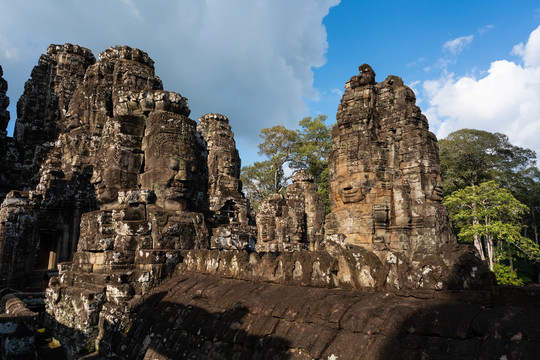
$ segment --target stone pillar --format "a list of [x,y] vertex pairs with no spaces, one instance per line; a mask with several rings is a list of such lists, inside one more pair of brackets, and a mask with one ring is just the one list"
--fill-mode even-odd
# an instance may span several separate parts
[[208,182],[209,208],[211,212],[210,221],[212,227],[211,248],[222,249],[241,249],[253,247],[255,242],[255,228],[253,219],[251,219],[249,209],[249,202],[241,191],[240,173],[241,163],[229,120],[225,115],[210,113],[199,118],[198,130],[206,141],[208,150],[208,169],[209,173]]

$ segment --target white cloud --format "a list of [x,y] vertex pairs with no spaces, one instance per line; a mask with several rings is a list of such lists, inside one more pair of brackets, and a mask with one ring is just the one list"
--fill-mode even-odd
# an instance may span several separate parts
[[121,0],[127,7],[128,9],[132,14],[134,16],[137,18],[141,19],[140,13],[139,12],[137,8],[133,2],[133,0]]
[[447,51],[452,54],[456,55],[460,53],[468,46],[472,43],[474,36],[472,35],[467,35],[469,36],[465,36],[459,37],[455,39],[447,41],[443,44],[443,50]]
[[0,56],[4,58],[9,61],[13,61],[18,59],[19,57],[17,49],[6,39],[1,34],[0,36]]
[[460,37],[444,42],[442,46],[443,52],[443,56],[439,58],[433,66],[424,67],[424,71],[429,71],[433,68],[439,69],[446,73],[448,66],[457,62],[458,55],[462,53],[464,49],[468,47],[472,42],[475,36],[471,35]]
[[[188,0],[166,1],[123,0],[119,1],[100,0],[64,2],[61,6],[53,0],[20,0],[16,2],[0,2],[0,34],[4,34],[20,55],[21,63],[7,67],[6,54],[0,53],[0,63],[4,68],[4,77],[9,81],[12,104],[16,103],[31,69],[50,43],[75,43],[91,49],[95,55],[112,45],[127,45],[145,50],[155,62],[156,73],[163,81],[165,89],[178,92],[189,99],[193,119],[207,112],[221,112],[229,117],[239,148],[255,148],[259,140],[258,135],[261,128],[281,124],[290,127],[295,127],[300,119],[309,113],[305,100],[317,99],[319,95],[313,84],[313,68],[324,65],[327,47],[326,32],[322,20],[339,0],[304,0],[300,1],[278,0],[273,1],[219,0],[195,1]],[[249,153],[242,153],[244,160],[251,161]]]
[[438,138],[445,137],[451,132],[464,128],[472,128],[495,132],[501,132],[506,134],[510,137],[510,141],[516,145],[533,149],[540,155],[540,142],[537,137],[540,132],[540,76],[540,62],[537,56],[540,51],[540,27],[531,33],[527,44],[514,47],[513,53],[522,57],[524,65],[506,60],[493,61],[485,76],[478,78],[471,76],[458,77],[453,74],[444,75],[441,79],[424,82],[424,89],[429,105],[426,114],[434,127],[438,129]]
[[514,46],[512,50],[512,54],[522,57],[524,63],[526,67],[535,67],[540,66],[540,27],[539,27],[531,33],[528,40],[527,44],[520,43]]
[[491,24],[489,24],[484,26],[479,29],[478,28],[478,33],[481,34],[483,34],[490,30],[494,28],[495,26]]
[[334,88],[330,90],[332,91],[331,92],[337,96],[339,98],[341,98],[343,95],[344,91],[342,89]]

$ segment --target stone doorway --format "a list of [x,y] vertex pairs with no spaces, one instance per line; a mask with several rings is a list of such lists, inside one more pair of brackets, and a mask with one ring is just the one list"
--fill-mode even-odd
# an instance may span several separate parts
[[60,249],[60,243],[59,239],[60,235],[58,233],[50,232],[40,233],[39,244],[39,248],[38,246],[36,257],[34,269],[37,270],[43,270],[56,269],[58,261]]

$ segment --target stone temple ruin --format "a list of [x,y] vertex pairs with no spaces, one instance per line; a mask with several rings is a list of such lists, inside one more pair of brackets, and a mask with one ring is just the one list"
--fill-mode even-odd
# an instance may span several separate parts
[[368,64],[360,65],[360,74],[352,78],[346,83],[345,90],[337,115],[337,125],[333,130],[333,148],[329,158],[332,212],[327,219],[327,234],[332,237],[345,234],[349,242],[377,252],[390,250],[400,252],[411,258],[416,254],[438,254],[444,244],[456,243],[450,229],[447,210],[441,205],[442,191],[437,141],[434,135],[428,129],[427,119],[414,104],[415,96],[411,89],[405,86],[400,78],[391,75],[382,83],[375,83],[375,73]]
[[[88,49],[71,44],[50,46],[34,69],[17,106],[18,112],[14,138],[8,138],[5,130],[9,119],[6,81],[0,78],[0,270],[2,286],[36,292],[47,277],[45,326],[53,332],[69,358],[118,359],[233,358],[347,359],[426,358],[540,358],[539,291],[496,288],[493,276],[476,255],[474,247],[455,243],[446,210],[441,204],[441,186],[437,142],[415,102],[415,94],[395,75],[377,84],[374,71],[366,64],[348,82],[338,110],[329,162],[332,212],[325,217],[322,199],[310,175],[298,171],[284,195],[274,194],[262,203],[255,217],[241,189],[239,156],[227,116],[210,112],[196,121],[189,118],[188,100],[177,93],[164,91],[149,55],[142,51],[119,45],[100,53],[97,61]],[[7,313],[0,316],[0,331],[3,355],[34,358],[33,332],[38,326],[37,314],[25,309],[17,294],[2,300]]]

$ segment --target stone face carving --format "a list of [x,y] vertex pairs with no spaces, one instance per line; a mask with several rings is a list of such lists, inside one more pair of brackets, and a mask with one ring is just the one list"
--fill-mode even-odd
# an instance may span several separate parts
[[21,168],[21,178],[23,183],[17,184],[19,188],[33,189],[39,181],[39,171],[42,164],[61,131],[65,129],[65,116],[71,99],[82,84],[86,69],[96,61],[90,50],[76,45],[66,44],[64,45],[51,45],[47,50],[47,54],[41,56],[38,65],[33,69],[31,78],[25,85],[25,90],[17,105],[17,120],[15,124],[14,137],[19,145],[19,163],[24,164]]
[[205,206],[207,177],[206,166],[206,153],[200,135],[196,133],[196,123],[185,116],[167,112],[159,111],[149,115],[147,122],[143,147],[145,155],[145,167],[144,172],[141,176],[141,185],[143,189],[152,190],[156,194],[157,200],[156,204],[166,209],[175,210],[204,210]]
[[292,179],[292,184],[288,186],[286,196],[290,218],[290,229],[294,231],[293,238],[308,245],[308,249],[316,251],[323,240],[324,226],[324,206],[322,197],[317,191],[317,187],[312,176],[301,170],[295,174]]
[[91,180],[96,190],[96,198],[100,204],[105,204],[113,202],[117,200],[119,191],[124,190],[132,190],[138,188],[138,178],[144,158],[141,148],[144,131],[144,118],[141,116],[129,115],[120,115],[109,119],[105,125],[99,147],[96,154],[96,162]]
[[228,118],[222,114],[209,113],[200,117],[197,129],[206,141],[208,150],[208,170],[209,174],[208,183],[209,209],[212,213],[211,220],[212,230],[211,247],[219,249],[241,249],[254,246],[255,238],[255,227],[249,213],[249,203],[241,190],[240,174],[241,162]]
[[388,250],[404,252],[410,256],[415,253],[436,253],[441,245],[455,241],[450,231],[446,209],[440,204],[442,194],[437,142],[435,137],[428,129],[427,120],[415,103],[414,93],[398,77],[390,76],[381,83],[375,83],[375,72],[365,64],[359,67],[360,74],[351,78],[348,82],[337,113],[337,125],[333,131],[333,147],[329,160],[332,213],[328,215],[326,222],[327,234],[331,237],[345,235],[349,243],[363,246],[369,250],[380,251]]
[[[77,250],[71,263],[60,264],[61,268],[69,270],[60,282],[51,284],[48,312],[61,324],[69,328],[85,327],[84,333],[78,335],[79,346],[90,346],[106,327],[100,327],[99,323],[107,322],[111,313],[129,317],[130,300],[147,292],[173,271],[175,265],[182,260],[182,253],[190,249],[204,249],[209,247],[209,233],[207,225],[208,203],[208,173],[206,144],[196,129],[196,122],[188,118],[190,112],[186,99],[179,94],[161,90],[161,82],[154,76],[152,60],[144,52],[126,47],[116,47],[101,53],[99,61],[88,69],[83,85],[72,98],[67,115],[68,131],[62,134],[59,141],[63,146],[59,156],[64,175],[73,179],[78,172],[91,172],[88,182],[92,184],[98,209],[83,214],[80,221],[80,234]],[[71,294],[77,293],[81,288],[87,296],[85,305],[75,304]],[[66,309],[80,305],[87,309],[74,317],[68,314]],[[43,188],[48,189],[49,182],[43,182]],[[57,330],[61,334],[64,328],[60,325]],[[74,336],[69,331],[64,336]],[[105,279],[112,272],[115,276]],[[67,164],[75,169],[70,171]]]
[[317,191],[317,186],[311,176],[304,171],[299,171],[292,177],[292,184],[287,187],[286,195],[274,194],[260,204],[257,216],[258,241],[256,247],[258,252],[272,252],[297,251],[302,249],[317,250],[323,239],[324,215],[324,206],[321,195]]

